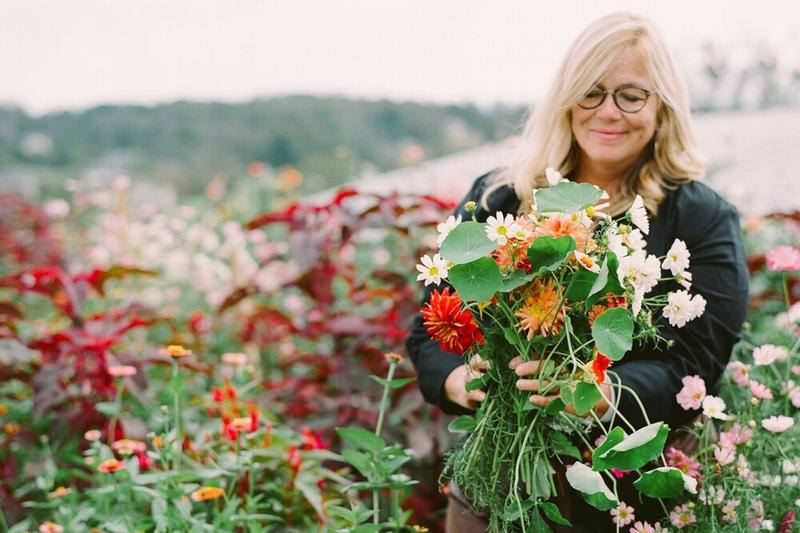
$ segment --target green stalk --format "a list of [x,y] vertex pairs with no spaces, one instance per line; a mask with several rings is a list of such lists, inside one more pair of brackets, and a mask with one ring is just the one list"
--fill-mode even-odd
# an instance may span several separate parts
[[173,383],[173,403],[175,432],[177,444],[177,450],[174,462],[174,469],[176,472],[179,470],[180,456],[182,452],[181,420],[180,411],[180,392],[178,389],[179,367],[177,359],[173,357],[172,379]]
[[380,436],[383,424],[386,409],[388,405],[389,390],[389,386],[394,374],[396,366],[396,361],[392,359],[387,373],[386,383],[384,386],[382,397],[379,406],[379,413],[375,431],[376,436]]

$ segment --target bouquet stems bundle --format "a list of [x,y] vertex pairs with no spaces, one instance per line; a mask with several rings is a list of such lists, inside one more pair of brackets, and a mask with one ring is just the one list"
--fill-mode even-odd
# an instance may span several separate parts
[[[684,243],[677,239],[664,259],[646,254],[642,232],[648,233],[648,219],[639,196],[622,223],[598,213],[606,194],[595,186],[562,181],[549,188],[535,191],[531,212],[523,217],[499,212],[483,223],[451,217],[440,226],[440,253],[421,258],[419,281],[438,284],[445,280],[454,288],[435,289],[422,312],[427,331],[445,350],[488,362],[487,371],[467,384],[467,390],[484,389],[486,397],[475,414],[454,420],[450,430],[470,432],[464,443],[450,454],[444,479],[451,478],[476,508],[489,512],[491,530],[549,531],[543,516],[557,524],[569,524],[551,500],[557,494],[554,463],[575,460],[566,470],[566,480],[594,507],[606,511],[620,504],[611,470],[639,470],[661,455],[669,428],[660,421],[637,430],[611,407],[611,421],[623,424],[608,431],[593,410],[611,388],[617,399],[626,388],[606,370],[629,351],[634,343],[663,341],[652,321],[653,312],[661,308],[663,316],[678,328],[704,312],[704,298],[681,290],[658,296],[646,296],[663,279],[673,279],[690,288],[689,255]],[[642,473],[634,485],[646,496],[659,498],[676,496],[685,489],[694,491],[694,480],[676,469],[663,466]],[[538,394],[551,400],[538,405],[531,402],[531,393],[517,389],[518,376],[508,365],[513,357],[538,362],[535,375],[525,377],[538,380]],[[587,437],[597,427],[606,435],[597,447]],[[577,444],[591,451],[591,461],[587,466]]]

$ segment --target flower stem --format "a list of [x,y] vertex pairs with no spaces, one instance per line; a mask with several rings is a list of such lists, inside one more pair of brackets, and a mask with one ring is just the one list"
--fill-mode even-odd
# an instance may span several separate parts
[[383,424],[386,409],[388,405],[389,388],[390,388],[389,384],[393,377],[397,363],[391,359],[381,401],[379,405],[379,413],[375,431],[376,436],[380,436]]

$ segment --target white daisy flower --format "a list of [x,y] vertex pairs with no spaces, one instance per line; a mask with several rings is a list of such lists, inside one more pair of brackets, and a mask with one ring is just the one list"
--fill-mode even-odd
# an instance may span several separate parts
[[676,276],[676,281],[687,290],[691,289],[692,283],[692,275],[689,271],[685,271],[680,273]]
[[503,215],[499,210],[495,216],[488,216],[485,229],[488,239],[495,241],[502,246],[507,243],[508,237],[512,236],[522,229],[516,222],[514,217],[510,214]]
[[446,221],[437,225],[437,230],[439,233],[437,240],[437,246],[440,246],[452,230],[462,222],[462,218],[460,214],[457,218],[451,214]]
[[629,211],[631,215],[631,219],[634,225],[640,229],[645,234],[649,234],[649,221],[646,209],[645,209],[643,200],[641,196],[637,194]]
[[658,259],[652,255],[648,255],[642,250],[637,250],[631,254],[619,259],[618,276],[621,284],[626,282],[635,288],[639,288],[645,293],[651,291],[657,284],[659,280],[661,271]]
[[416,265],[417,270],[421,273],[417,276],[417,281],[425,280],[425,286],[426,286],[432,283],[439,285],[442,280],[447,277],[448,271],[448,266],[446,261],[441,258],[439,254],[435,254],[432,258],[427,255],[420,257],[421,264]]
[[665,270],[669,270],[676,276],[686,271],[689,267],[689,262],[690,254],[684,241],[676,238],[662,263],[662,268]]
[[726,405],[723,399],[711,395],[707,395],[702,402],[703,412],[704,415],[711,418],[715,418],[721,420],[728,420],[729,416],[725,413]]
[[551,167],[547,167],[545,170],[545,176],[550,186],[553,186],[559,183],[562,179],[562,175],[556,170]]
[[644,296],[644,291],[637,287],[634,291],[631,306],[631,310],[634,317],[640,313],[642,307]]
[[608,244],[607,245],[608,250],[614,253],[619,258],[627,256],[629,251],[626,245],[625,246],[623,236],[619,234],[617,228],[612,228],[607,235]]
[[663,310],[663,316],[668,319],[671,325],[677,327],[682,327],[688,322],[700,316],[705,311],[706,301],[701,295],[690,296],[688,292],[684,290],[679,290],[668,294],[668,303]]

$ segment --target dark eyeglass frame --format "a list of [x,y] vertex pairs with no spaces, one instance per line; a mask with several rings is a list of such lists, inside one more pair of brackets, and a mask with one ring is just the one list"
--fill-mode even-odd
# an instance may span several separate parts
[[[600,100],[596,105],[588,106],[583,105],[579,102],[576,104],[583,109],[589,110],[598,108],[604,103],[607,95],[610,94],[615,105],[621,112],[632,114],[640,112],[645,106],[650,96],[657,93],[655,91],[633,86],[624,86],[613,90],[596,88],[592,89],[600,91],[602,95]],[[628,90],[633,89],[643,91],[645,95],[640,108],[634,111],[629,111],[622,108],[617,99],[617,93],[620,91]]]

